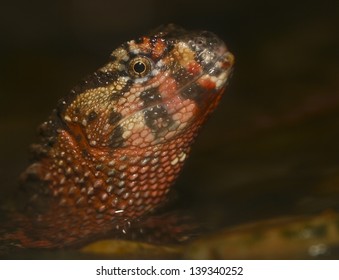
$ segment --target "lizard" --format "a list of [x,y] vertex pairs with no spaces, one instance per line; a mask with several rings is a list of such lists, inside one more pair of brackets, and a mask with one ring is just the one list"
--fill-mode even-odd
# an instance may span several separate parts
[[61,248],[71,246],[95,236],[112,232],[126,232],[134,222],[152,212],[164,203],[172,186],[182,169],[184,164],[190,153],[191,147],[202,126],[217,106],[224,92],[234,64],[234,57],[220,38],[208,31],[188,31],[170,23],[146,34],[122,44],[111,53],[107,63],[85,79],[60,100],[48,119],[40,126],[38,143],[32,145],[33,160],[21,176],[22,185],[25,201],[23,207],[9,215],[11,222],[0,230],[0,240],[22,248]]

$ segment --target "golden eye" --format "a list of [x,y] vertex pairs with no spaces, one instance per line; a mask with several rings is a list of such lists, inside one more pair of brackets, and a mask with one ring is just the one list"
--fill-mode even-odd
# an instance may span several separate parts
[[132,76],[140,78],[146,76],[151,70],[151,64],[149,60],[145,57],[136,57],[130,61],[129,67],[129,71]]

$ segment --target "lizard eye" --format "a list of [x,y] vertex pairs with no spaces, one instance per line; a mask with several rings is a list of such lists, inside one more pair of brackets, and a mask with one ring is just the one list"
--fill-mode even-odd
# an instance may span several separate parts
[[151,70],[151,64],[149,60],[145,57],[136,57],[130,61],[129,67],[129,71],[132,76],[139,78],[146,76]]

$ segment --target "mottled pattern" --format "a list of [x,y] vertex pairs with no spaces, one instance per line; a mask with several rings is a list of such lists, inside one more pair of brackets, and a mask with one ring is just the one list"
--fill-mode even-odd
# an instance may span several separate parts
[[40,127],[40,142],[34,146],[35,161],[27,168],[22,177],[29,199],[24,215],[18,213],[13,219],[17,221],[19,229],[5,235],[5,239],[12,239],[14,243],[24,247],[62,247],[75,244],[90,237],[116,230],[127,232],[131,223],[161,205],[183,166],[199,128],[218,103],[223,92],[233,63],[233,57],[227,50],[223,42],[210,32],[190,32],[173,25],[157,28],[150,34],[125,43],[112,52],[108,63],[87,78],[59,102],[58,106],[49,119]]

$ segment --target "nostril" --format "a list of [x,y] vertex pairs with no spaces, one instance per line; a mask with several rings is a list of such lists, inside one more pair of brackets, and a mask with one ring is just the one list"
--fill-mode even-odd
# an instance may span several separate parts
[[206,39],[203,37],[197,37],[196,40],[196,45],[200,46],[204,46],[206,43]]

